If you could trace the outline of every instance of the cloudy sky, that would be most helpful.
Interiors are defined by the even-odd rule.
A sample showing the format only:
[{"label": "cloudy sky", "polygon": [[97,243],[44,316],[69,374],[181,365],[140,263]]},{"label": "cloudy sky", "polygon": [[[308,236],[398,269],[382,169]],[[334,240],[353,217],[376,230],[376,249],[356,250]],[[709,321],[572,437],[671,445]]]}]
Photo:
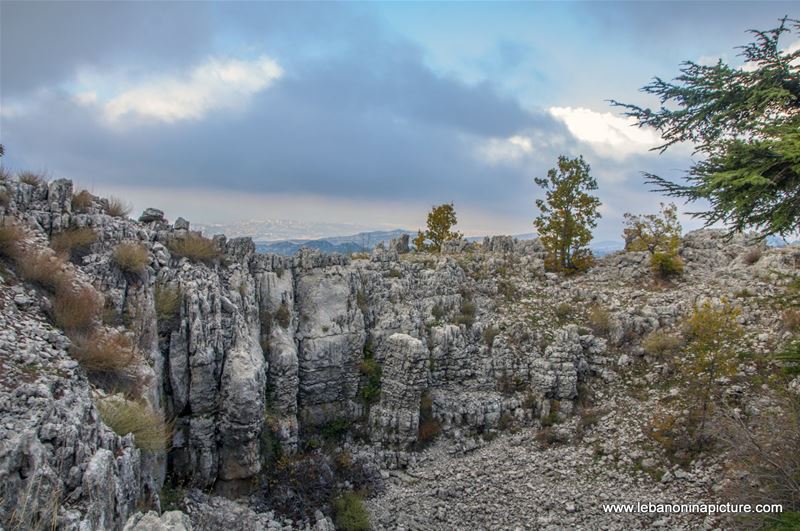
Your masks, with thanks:
[{"label": "cloudy sky", "polygon": [[649,103],[638,90],[654,76],[673,78],[682,60],[740,62],[735,47],[751,40],[745,30],[773,28],[782,15],[798,16],[798,2],[546,3],[314,3],[18,2],[0,1],[0,139],[6,147],[5,167],[46,172],[52,178],[68,177],[95,193],[125,197],[137,207],[155,206],[197,222],[224,223],[248,219],[281,219],[352,224],[377,228],[418,228],[433,204],[454,201],[462,230],[469,234],[531,232],[538,192],[532,178],[543,175],[560,154],[585,156],[599,183],[603,217],[597,232],[598,239],[619,239],[622,213],[654,211],[660,199],[641,184],[641,170],[678,178],[691,161],[691,149],[682,147],[662,155],[647,151],[659,141],[652,131],[634,129],[606,100]]}]

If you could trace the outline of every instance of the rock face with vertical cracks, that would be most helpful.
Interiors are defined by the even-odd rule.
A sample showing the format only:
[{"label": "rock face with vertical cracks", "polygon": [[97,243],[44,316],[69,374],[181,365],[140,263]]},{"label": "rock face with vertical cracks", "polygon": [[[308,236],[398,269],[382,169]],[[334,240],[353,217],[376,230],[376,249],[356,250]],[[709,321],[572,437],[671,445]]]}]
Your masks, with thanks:
[{"label": "rock face with vertical cracks", "polygon": [[371,433],[373,440],[390,446],[405,447],[415,442],[418,434],[421,395],[427,384],[426,367],[428,360],[428,350],[423,342],[406,334],[394,333],[387,339],[384,347],[386,350],[382,381],[382,392],[379,404],[370,411],[370,419]]}]

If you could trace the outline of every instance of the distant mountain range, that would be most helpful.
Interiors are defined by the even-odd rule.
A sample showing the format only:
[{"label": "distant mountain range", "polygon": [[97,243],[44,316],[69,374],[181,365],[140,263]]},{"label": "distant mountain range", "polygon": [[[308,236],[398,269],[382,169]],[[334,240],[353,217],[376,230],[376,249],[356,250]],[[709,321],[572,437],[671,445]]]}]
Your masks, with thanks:
[{"label": "distant mountain range", "polygon": [[327,253],[335,253],[348,254],[356,252],[367,252],[372,250],[377,244],[382,242],[387,243],[391,240],[397,238],[403,234],[408,234],[414,236],[412,232],[401,229],[386,231],[368,231],[346,236],[338,236],[314,239],[294,239],[264,242],[256,242],[257,252],[287,255],[293,255],[302,247],[307,247],[317,249]]},{"label": "distant mountain range", "polygon": [[[401,229],[387,231],[368,231],[351,235],[313,239],[295,239],[256,243],[257,252],[287,255],[293,255],[302,247],[314,248],[326,253],[334,253],[348,254],[358,252],[369,252],[380,242],[386,243],[404,234],[408,234],[412,239],[417,233]],[[590,246],[595,255],[602,256],[622,249],[624,245],[622,241],[594,241]],[[526,233],[512,236],[518,239],[523,240],[533,239],[538,236],[534,233]],[[471,242],[481,242],[485,236],[471,236],[465,238]]]},{"label": "distant mountain range", "polygon": [[[340,234],[359,229],[363,226],[351,224],[304,222],[289,220],[266,220],[264,221],[246,221],[230,224],[195,224],[194,228],[201,230],[208,236],[223,233],[230,237],[248,236],[254,239],[258,252],[285,255],[293,255],[302,247],[314,248],[326,253],[334,253],[349,254],[359,252],[370,252],[379,242],[387,243],[403,234],[408,234],[412,239],[417,232],[403,229],[385,230],[364,230],[344,236],[329,236],[333,234]],[[625,244],[620,240],[602,240],[591,242],[590,247],[595,256],[604,256],[623,249]],[[775,247],[782,247],[790,243],[781,238],[769,237],[766,244]],[[515,234],[514,237],[521,240],[529,240],[537,237],[536,233]],[[469,236],[467,240],[473,242],[481,242],[485,236]]]}]

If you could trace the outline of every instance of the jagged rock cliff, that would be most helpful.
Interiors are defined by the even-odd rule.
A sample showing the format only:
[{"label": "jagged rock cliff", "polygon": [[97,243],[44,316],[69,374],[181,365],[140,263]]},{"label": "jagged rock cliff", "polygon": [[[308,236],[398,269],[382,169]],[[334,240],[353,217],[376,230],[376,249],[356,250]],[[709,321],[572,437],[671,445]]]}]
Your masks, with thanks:
[{"label": "jagged rock cliff", "polygon": [[[648,291],[638,282],[648,274],[645,253],[622,253],[605,259],[585,277],[566,280],[543,271],[543,252],[537,243],[494,237],[477,246],[460,246],[435,256],[407,254],[407,242],[379,248],[368,258],[356,259],[304,250],[294,257],[256,254],[252,240],[213,238],[219,255],[203,264],[170,251],[171,243],[191,235],[189,223],[180,219],[172,225],[151,208],[138,221],[108,215],[108,202],[95,198],[79,212],[72,209],[72,182],[60,179],[49,184],[0,183],[9,200],[2,208],[4,217],[28,228],[30,245],[46,246],[49,239],[68,228],[89,227],[98,237],[73,263],[77,275],[105,295],[108,322],[132,333],[143,361],[139,370],[143,396],[174,423],[171,448],[165,456],[135,449],[131,436],[119,437],[102,425],[92,404],[90,385],[78,364],[68,356],[69,340],[46,321],[48,298],[5,271],[0,289],[0,351],[3,355],[0,473],[4,522],[14,523],[23,504],[40,507],[42,518],[55,503],[55,520],[63,528],[120,528],[139,506],[160,507],[159,491],[166,475],[171,483],[206,489],[231,497],[247,495],[265,465],[263,440],[272,435],[289,455],[334,422],[365,432],[366,445],[384,468],[405,467],[417,460],[421,414],[428,415],[456,445],[496,431],[511,421],[529,425],[547,417],[568,415],[585,382],[594,377],[613,382],[617,367],[625,364],[619,346],[635,356],[642,335],[674,324],[699,298],[723,296],[746,285],[765,293],[775,289],[773,271],[796,268],[794,251],[775,251],[750,268],[740,257],[753,246],[742,238],[726,243],[709,230],[688,234],[681,251],[686,263],[686,290]],[[114,261],[113,252],[121,242],[138,242],[148,250],[148,264],[138,275],[125,272]],[[609,311],[608,333],[602,338],[588,326],[578,326],[589,306],[602,303]],[[381,366],[379,399],[368,399],[365,360]],[[742,315],[746,321],[773,328],[765,309],[752,305]],[[176,293],[175,315],[159,315],[159,293]],[[568,305],[568,315],[561,315],[558,303]],[[329,525],[322,516],[314,525]]]}]

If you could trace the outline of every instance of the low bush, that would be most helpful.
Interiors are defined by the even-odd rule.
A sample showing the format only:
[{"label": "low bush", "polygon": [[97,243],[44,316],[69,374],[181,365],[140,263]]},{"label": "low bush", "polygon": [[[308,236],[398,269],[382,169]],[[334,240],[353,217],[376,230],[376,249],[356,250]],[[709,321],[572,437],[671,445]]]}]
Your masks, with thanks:
[{"label": "low bush", "polygon": [[789,308],[785,310],[782,315],[782,320],[783,326],[786,330],[794,332],[800,331],[800,309]]},{"label": "low bush", "polygon": [[655,330],[647,335],[642,342],[642,347],[647,354],[661,360],[668,360],[675,356],[680,350],[683,344],[682,340],[678,335],[671,334],[664,330]]},{"label": "low bush", "polygon": [[125,217],[129,215],[132,209],[132,208],[129,204],[118,198],[112,196],[104,200],[104,203],[106,214],[113,217]]},{"label": "low bush", "polygon": [[29,171],[23,171],[18,174],[18,178],[21,183],[27,184],[36,187],[44,186],[47,183],[43,176]]},{"label": "low bush", "polygon": [[0,207],[7,207],[10,203],[10,195],[8,191],[4,189],[0,191]]},{"label": "low bush", "polygon": [[50,251],[39,250],[20,254],[17,257],[17,265],[21,276],[25,280],[35,284],[53,293],[55,293],[61,286],[69,283],[70,277],[65,271],[65,263]]},{"label": "low bush", "polygon": [[182,298],[182,292],[179,286],[173,286],[157,284],[154,290],[154,303],[157,319],[162,322],[171,325],[175,323],[179,315]]},{"label": "low bush", "polygon": [[762,249],[759,247],[753,247],[745,253],[743,257],[743,261],[748,265],[752,265],[756,263],[760,259],[762,255]]},{"label": "low bush", "polygon": [[20,242],[23,240],[25,235],[23,230],[18,225],[11,223],[5,223],[0,226],[0,256],[7,258],[14,258],[18,255]]},{"label": "low bush", "polygon": [[53,317],[56,325],[68,332],[87,331],[99,318],[103,309],[103,297],[94,289],[87,286],[75,287],[64,285],[57,289],[53,301]]},{"label": "low bush", "polygon": [[70,353],[88,373],[107,374],[123,376],[128,373],[136,357],[135,349],[131,338],[124,334],[103,330],[87,334],[74,336]]},{"label": "low bush", "polygon": [[492,347],[492,346],[497,335],[499,335],[500,331],[492,325],[490,325],[484,330],[482,335],[484,342],[488,347]]},{"label": "low bush", "polygon": [[475,303],[470,300],[466,299],[462,299],[462,302],[460,312],[456,319],[456,324],[464,324],[467,328],[471,327],[474,323],[477,309]]},{"label": "low bush", "polygon": [[421,395],[420,402],[419,424],[418,431],[418,445],[421,447],[430,442],[441,432],[441,425],[439,421],[433,417],[432,406],[433,408],[433,399],[430,393],[426,391]]},{"label": "low bush", "polygon": [[191,233],[185,237],[172,239],[167,246],[171,252],[177,256],[186,258],[194,262],[200,262],[208,264],[219,258],[221,254],[214,241],[199,234]]},{"label": "low bush", "polygon": [[96,400],[95,405],[103,422],[121,437],[133,433],[135,446],[142,450],[150,452],[163,452],[169,448],[171,439],[171,425],[167,423],[162,415],[145,402],[128,400],[118,396],[112,396]]},{"label": "low bush", "polygon": [[282,328],[287,329],[290,324],[290,313],[288,307],[285,303],[281,303],[277,310],[275,311],[274,318],[275,322],[279,324]]},{"label": "low bush", "polygon": [[121,270],[128,273],[139,274],[143,273],[150,261],[150,256],[146,247],[141,244],[133,242],[126,242],[116,246],[113,255],[114,261]]},{"label": "low bush", "polygon": [[360,390],[360,398],[365,405],[370,405],[378,401],[380,397],[382,368],[380,364],[370,357],[365,359],[360,363],[359,370],[363,378],[363,384]]},{"label": "low bush", "polygon": [[337,530],[348,531],[366,531],[370,530],[369,514],[364,504],[361,496],[353,492],[345,492],[333,500],[334,519],[335,525]]},{"label": "low bush", "polygon": [[568,319],[572,315],[573,311],[573,307],[571,304],[564,302],[558,304],[555,308],[555,315],[559,321],[564,321]]},{"label": "low bush", "polygon": [[651,257],[651,269],[655,277],[660,280],[668,280],[681,275],[684,269],[683,261],[677,254],[666,252],[656,252]]},{"label": "low bush", "polygon": [[97,234],[91,229],[86,226],[81,228],[72,228],[56,234],[51,238],[50,245],[53,250],[60,255],[67,255],[71,261],[77,261],[88,252],[91,245],[97,241]]},{"label": "low bush", "polygon": [[610,332],[611,326],[611,318],[608,310],[598,304],[594,304],[590,309],[588,315],[588,319],[589,327],[591,328],[595,335],[601,336],[605,336]]},{"label": "low bush", "polygon": [[94,198],[91,193],[86,190],[81,190],[74,194],[71,200],[71,207],[74,213],[87,213],[90,209],[93,203]]}]

